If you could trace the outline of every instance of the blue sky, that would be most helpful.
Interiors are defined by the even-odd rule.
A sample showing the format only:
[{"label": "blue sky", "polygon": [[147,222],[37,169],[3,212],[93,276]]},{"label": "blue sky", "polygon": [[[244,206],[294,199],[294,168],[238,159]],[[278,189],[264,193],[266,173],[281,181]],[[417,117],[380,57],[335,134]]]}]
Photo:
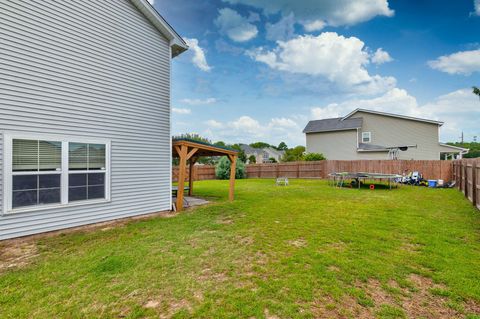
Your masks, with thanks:
[{"label": "blue sky", "polygon": [[200,134],[215,141],[222,140],[230,143],[264,141],[274,144],[284,141],[291,146],[306,143],[302,131],[308,120],[346,115],[358,107],[446,121],[441,130],[441,141],[457,140],[463,130],[467,141],[480,134],[480,101],[471,92],[471,85],[480,86],[480,0],[418,0],[414,1],[360,0],[211,0],[154,0],[154,6],[190,44],[190,51],[173,60],[172,81],[173,134],[190,132]]}]

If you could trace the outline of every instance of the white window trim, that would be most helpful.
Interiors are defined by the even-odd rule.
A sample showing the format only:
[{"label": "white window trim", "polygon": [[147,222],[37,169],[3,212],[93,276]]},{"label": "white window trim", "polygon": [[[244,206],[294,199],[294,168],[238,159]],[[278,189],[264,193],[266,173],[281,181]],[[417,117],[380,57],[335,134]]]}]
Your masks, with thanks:
[{"label": "white window trim", "polygon": [[[372,136],[371,132],[362,132],[362,139],[361,137],[362,143],[372,143],[371,142],[371,134]],[[365,141],[364,138],[364,134],[367,134],[368,136],[368,142]]]},{"label": "white window trim", "polygon": [[[111,140],[105,139],[74,136],[31,133],[17,132],[8,132],[3,134],[4,145],[3,156],[3,201],[4,205],[3,210],[3,215],[59,208],[111,202]],[[13,209],[12,204],[13,175],[12,168],[12,153],[13,139],[25,139],[57,141],[62,142],[62,165],[60,173],[61,177],[61,203],[21,207]],[[69,154],[69,150],[68,143],[106,144],[106,155],[105,153],[106,166],[105,170],[98,170],[105,173],[105,198],[70,202],[68,202]],[[50,174],[53,172],[36,172],[35,175],[44,174]],[[18,175],[24,174],[22,171],[15,174]],[[32,174],[30,171],[24,175]],[[88,171],[91,173],[98,171]]]}]

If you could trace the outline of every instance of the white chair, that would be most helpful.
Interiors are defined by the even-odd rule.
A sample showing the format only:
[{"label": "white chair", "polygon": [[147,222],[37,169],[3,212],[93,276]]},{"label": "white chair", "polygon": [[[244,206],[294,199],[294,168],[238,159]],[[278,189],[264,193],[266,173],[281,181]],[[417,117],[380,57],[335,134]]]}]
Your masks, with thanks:
[{"label": "white chair", "polygon": [[276,179],[276,185],[279,186],[287,186],[289,185],[289,181],[287,177],[280,177]]}]

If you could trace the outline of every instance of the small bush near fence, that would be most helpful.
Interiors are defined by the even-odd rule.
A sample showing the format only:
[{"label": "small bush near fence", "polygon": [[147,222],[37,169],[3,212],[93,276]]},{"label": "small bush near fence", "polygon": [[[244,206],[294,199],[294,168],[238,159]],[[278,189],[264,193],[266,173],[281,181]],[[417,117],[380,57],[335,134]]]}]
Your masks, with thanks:
[{"label": "small bush near fence", "polygon": [[[215,174],[216,178],[225,180],[230,178],[230,164],[231,166],[230,160],[226,157],[222,157],[217,164],[215,168]],[[236,164],[236,170],[235,174],[237,179],[242,179],[246,177],[245,169],[245,165],[242,161],[238,160]]]}]

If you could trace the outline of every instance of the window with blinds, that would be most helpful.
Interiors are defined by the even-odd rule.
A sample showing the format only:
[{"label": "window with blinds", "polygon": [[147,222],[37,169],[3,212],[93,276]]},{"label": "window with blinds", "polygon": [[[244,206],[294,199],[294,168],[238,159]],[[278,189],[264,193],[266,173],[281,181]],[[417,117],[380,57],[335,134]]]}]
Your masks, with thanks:
[{"label": "window with blinds", "polygon": [[106,145],[102,144],[69,143],[69,200],[74,201],[104,198],[105,194],[106,151]]},{"label": "window with blinds", "polygon": [[13,139],[12,144],[12,208],[44,204],[60,203],[61,199],[61,159],[62,143],[57,141],[28,140],[24,139]]},{"label": "window with blinds", "polygon": [[67,204],[73,202],[108,199],[109,191],[107,153],[109,149],[109,143],[83,143],[65,140],[61,138],[57,140],[20,138],[13,137],[6,134],[6,148],[9,155],[6,176],[8,191],[5,192],[5,202],[7,206],[7,211],[11,211],[44,205]]}]

